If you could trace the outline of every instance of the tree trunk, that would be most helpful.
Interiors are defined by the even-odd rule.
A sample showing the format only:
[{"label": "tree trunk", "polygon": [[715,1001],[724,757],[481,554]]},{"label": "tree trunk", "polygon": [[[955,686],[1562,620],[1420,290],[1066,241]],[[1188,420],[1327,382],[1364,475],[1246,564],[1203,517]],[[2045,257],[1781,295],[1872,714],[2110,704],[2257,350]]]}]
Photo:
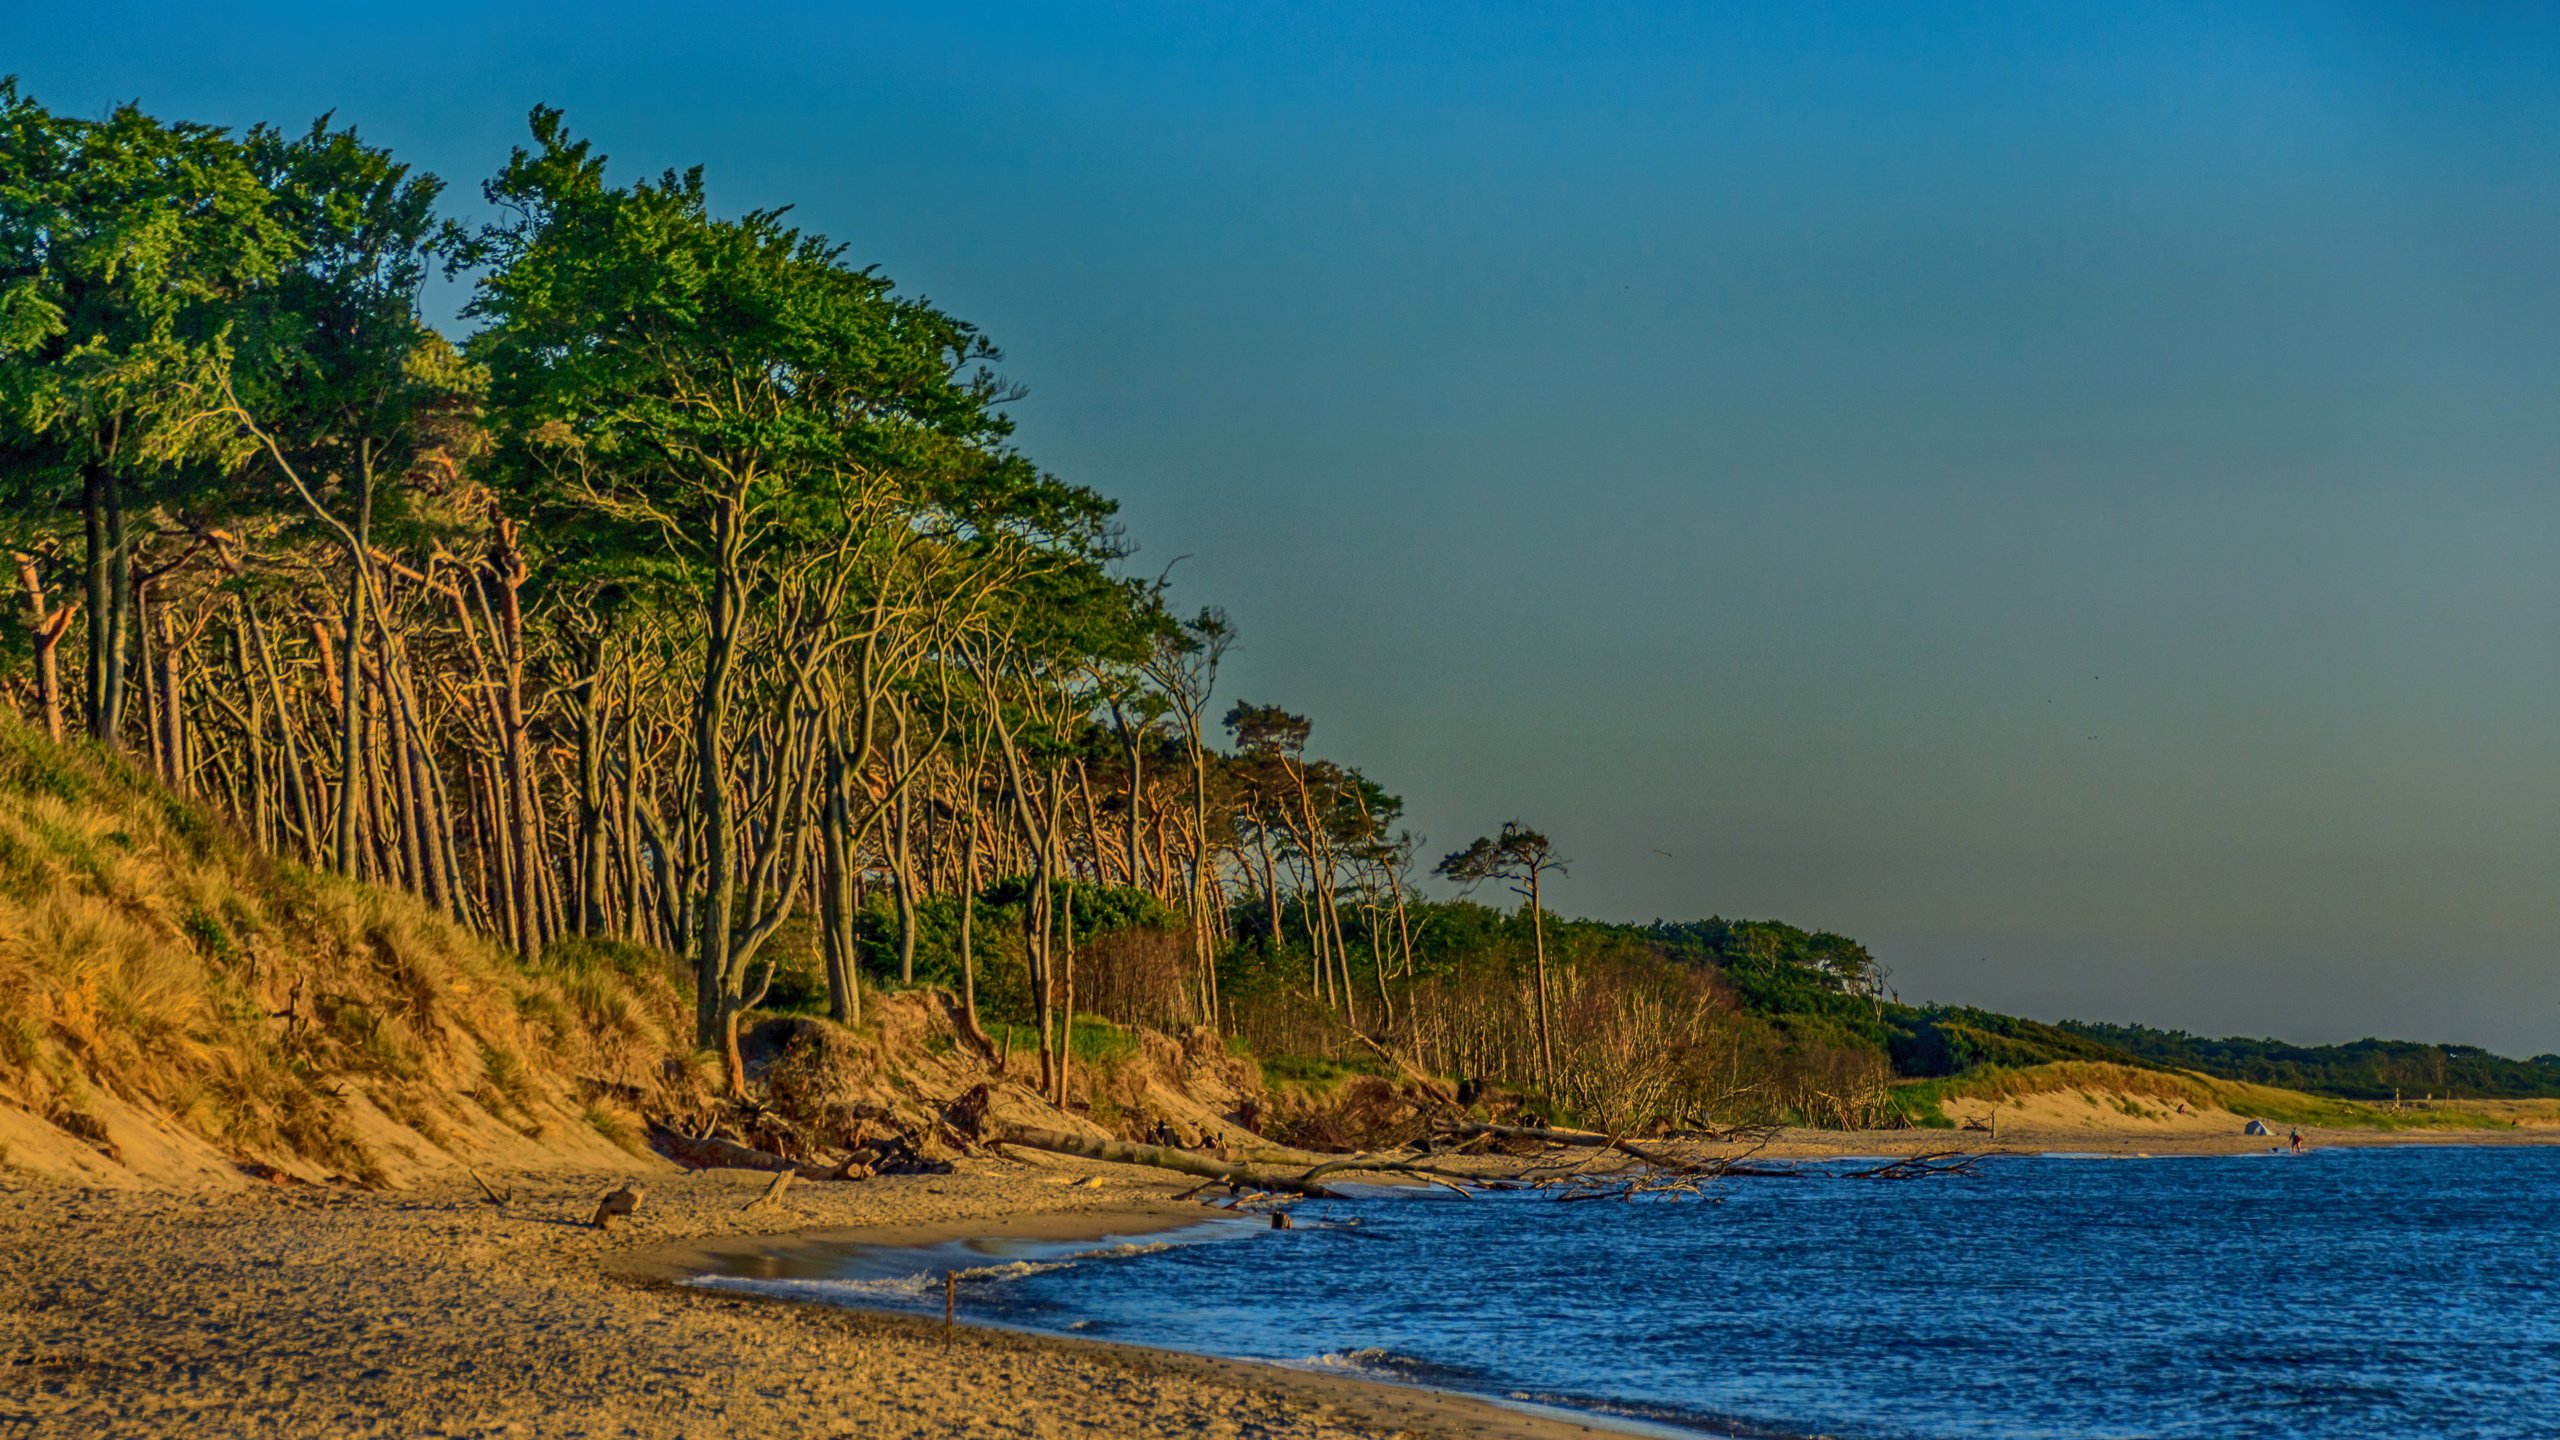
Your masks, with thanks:
[{"label": "tree trunk", "polygon": [[529,573],[516,541],[517,527],[513,520],[498,520],[489,559],[499,601],[493,627],[500,661],[500,735],[506,793],[504,834],[509,855],[509,904],[520,953],[529,959],[538,956],[544,942],[537,867],[545,863],[538,849],[540,822],[524,690],[526,655],[520,589]]},{"label": "tree trunk", "polygon": [[720,1046],[732,1094],[744,1095],[743,1059],[738,1055],[735,1021],[744,976],[732,973],[738,863],[728,795],[728,712],[745,605],[741,569],[745,544],[737,504],[725,502],[714,511],[714,582],[710,596],[703,673],[693,710],[697,805],[701,851],[700,914],[696,922],[699,1041]]},{"label": "tree trunk", "polygon": [[640,941],[644,911],[641,889],[638,813],[638,717],[636,703],[637,681],[626,683],[621,731],[622,764],[618,802],[619,860],[624,911],[619,931],[622,939]]},{"label": "tree trunk", "polygon": [[153,773],[165,783],[170,779],[165,750],[165,719],[159,701],[159,683],[151,625],[153,614],[157,608],[147,590],[137,590],[132,638],[133,655],[129,672],[138,679],[146,754]]},{"label": "tree trunk", "polygon": [[891,851],[901,984],[913,985],[918,916],[915,894],[915,870],[911,842],[912,808],[908,750],[908,713],[903,703],[895,706],[896,731],[891,758],[894,792],[891,818]]},{"label": "tree trunk", "polygon": [[359,677],[365,616],[364,593],[371,567],[368,553],[371,494],[369,466],[359,466],[355,522],[349,546],[349,573],[342,608],[339,665],[340,717],[339,755],[342,788],[334,840],[335,865],[342,874],[355,875],[359,842],[356,796],[363,759],[361,749],[363,690]]},{"label": "tree trunk", "polygon": [[247,808],[243,816],[255,844],[271,853],[282,850],[275,831],[266,775],[265,718],[265,694],[255,675],[243,612],[244,602],[235,595],[231,633],[233,665],[239,692],[245,707],[243,763],[245,770]]},{"label": "tree trunk", "polygon": [[1264,881],[1264,888],[1269,914],[1270,936],[1270,949],[1274,958],[1279,954],[1282,938],[1282,917],[1276,882],[1276,872],[1269,842],[1268,825],[1258,816],[1254,820],[1254,827]]},{"label": "tree trunk", "polygon": [[958,890],[960,906],[958,937],[964,1023],[970,1040],[982,1049],[988,1048],[988,1041],[981,1026],[975,998],[975,971],[973,947],[974,906],[978,883],[979,835],[978,817],[973,803],[967,814],[964,852]]},{"label": "tree trunk", "polygon": [[384,665],[373,668],[376,685],[383,692],[382,721],[389,731],[386,755],[391,778],[387,796],[396,807],[396,829],[401,867],[408,888],[423,898],[431,895],[423,828],[418,824],[421,801],[409,760],[412,748],[402,713],[390,695],[387,648]]},{"label": "tree trunk", "polygon": [[1075,882],[1071,877],[1066,883],[1063,903],[1064,921],[1061,951],[1062,960],[1061,1039],[1057,1056],[1054,1105],[1062,1111],[1067,1110],[1074,1027],[1074,971],[1075,951],[1074,908]]},{"label": "tree trunk", "polygon": [[605,819],[605,765],[604,642],[600,633],[589,639],[583,658],[585,672],[579,694],[579,785],[576,821],[579,849],[576,932],[592,939],[608,932],[608,840]]},{"label": "tree trunk", "polygon": [[1552,1092],[1555,1081],[1547,960],[1543,940],[1543,926],[1539,875],[1533,867],[1530,874],[1529,902],[1532,920],[1536,962],[1537,1002],[1540,1053],[1544,1085]]},{"label": "tree trunk", "polygon": [[160,718],[160,747],[164,772],[171,788],[181,794],[193,794],[193,778],[184,702],[184,659],[178,638],[174,609],[165,596],[155,596],[153,607],[156,630],[157,699]]},{"label": "tree trunk", "polygon": [[87,667],[84,676],[86,722],[93,739],[121,747],[127,659],[126,639],[133,596],[130,549],[119,479],[107,465],[94,463],[83,467],[84,513],[86,532]]},{"label": "tree trunk", "polygon": [[318,865],[319,822],[312,800],[294,717],[260,617],[246,594],[240,595],[239,602],[267,689],[276,710],[285,783],[306,864]]},{"label": "tree trunk", "polygon": [[1143,729],[1133,730],[1124,724],[1122,728],[1129,765],[1129,798],[1126,825],[1129,883],[1134,889],[1146,890],[1149,878],[1142,843],[1145,809],[1145,794],[1143,778]]},{"label": "tree trunk", "polygon": [[19,577],[27,601],[39,719],[51,739],[60,743],[66,736],[60,683],[58,647],[71,613],[69,606],[49,611],[35,554],[21,551],[18,555]]},{"label": "tree trunk", "polygon": [[825,718],[823,793],[820,821],[821,839],[820,911],[822,946],[828,976],[831,1018],[842,1024],[859,1024],[861,1013],[853,895],[850,776],[840,719],[831,709]]}]

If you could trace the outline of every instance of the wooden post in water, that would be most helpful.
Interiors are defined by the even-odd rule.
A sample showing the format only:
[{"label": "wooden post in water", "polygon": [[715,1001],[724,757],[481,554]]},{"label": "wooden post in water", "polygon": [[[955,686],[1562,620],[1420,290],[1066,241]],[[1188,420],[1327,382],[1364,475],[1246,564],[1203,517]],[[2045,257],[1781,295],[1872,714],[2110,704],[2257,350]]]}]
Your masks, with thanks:
[{"label": "wooden post in water", "polygon": [[956,1269],[946,1269],[946,1332],[950,1329],[954,1323],[956,1308]]}]

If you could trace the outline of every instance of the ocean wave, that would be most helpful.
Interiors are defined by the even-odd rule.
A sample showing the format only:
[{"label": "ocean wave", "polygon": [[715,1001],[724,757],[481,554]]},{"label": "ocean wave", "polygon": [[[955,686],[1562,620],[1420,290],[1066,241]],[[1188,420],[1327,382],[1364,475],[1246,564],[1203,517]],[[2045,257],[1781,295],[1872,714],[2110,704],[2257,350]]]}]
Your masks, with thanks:
[{"label": "ocean wave", "polygon": [[973,1283],[1003,1283],[1070,1269],[1089,1262],[1128,1259],[1182,1248],[1179,1243],[1167,1241],[1141,1241],[1124,1243],[1039,1259],[1030,1259],[957,1269],[956,1274],[959,1281]]},{"label": "ocean wave", "polygon": [[1005,1283],[1073,1268],[1078,1262],[1073,1256],[1050,1260],[1021,1260],[981,1266],[958,1268],[953,1272],[959,1281],[972,1284]]},{"label": "ocean wave", "polygon": [[940,1288],[942,1278],[937,1272],[861,1278],[820,1278],[794,1279],[715,1275],[696,1276],[682,1283],[698,1288],[746,1292],[779,1298],[825,1303],[921,1301]]},{"label": "ocean wave", "polygon": [[1469,1367],[1437,1362],[1378,1347],[1365,1347],[1347,1351],[1327,1352],[1299,1363],[1309,1368],[1345,1371],[1373,1378],[1387,1379],[1411,1384],[1456,1386],[1480,1379],[1482,1373]]},{"label": "ocean wave", "polygon": [[1593,1414],[1679,1431],[1736,1440],[1822,1440],[1800,1431],[1770,1427],[1711,1410],[1665,1403],[1607,1399],[1567,1393],[1514,1390],[1505,1392],[1502,1398],[1521,1404]]},{"label": "ocean wave", "polygon": [[684,1282],[695,1287],[742,1291],[779,1298],[821,1303],[909,1305],[938,1300],[948,1274],[971,1287],[1008,1284],[1036,1276],[1069,1270],[1090,1262],[1128,1259],[1181,1248],[1182,1242],[1157,1240],[1128,1242],[1040,1258],[948,1268],[937,1267],[911,1273],[860,1277],[782,1278],[715,1275],[696,1276]]}]

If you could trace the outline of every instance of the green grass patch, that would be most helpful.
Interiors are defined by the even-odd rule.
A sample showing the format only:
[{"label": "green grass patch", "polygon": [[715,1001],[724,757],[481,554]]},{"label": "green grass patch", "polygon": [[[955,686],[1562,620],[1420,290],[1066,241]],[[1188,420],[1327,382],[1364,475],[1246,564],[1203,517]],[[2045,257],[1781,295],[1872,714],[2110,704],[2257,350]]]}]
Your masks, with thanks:
[{"label": "green grass patch", "polygon": [[2438,1103],[2393,1109],[2390,1105],[2339,1099],[2244,1082],[2202,1080],[2214,1095],[2214,1102],[2236,1114],[2261,1119],[2273,1125],[2406,1131],[2508,1129],[2511,1121],[2483,1107]]},{"label": "green grass patch", "polygon": [[[1081,1013],[1075,1017],[1068,1052],[1076,1062],[1095,1064],[1113,1063],[1135,1057],[1139,1042],[1131,1031],[1099,1017]],[[984,1027],[1000,1049],[1009,1046],[1017,1054],[1035,1053],[1038,1047],[1037,1026],[1002,1021]]]},{"label": "green grass patch", "polygon": [[1387,1074],[1384,1064],[1368,1056],[1345,1058],[1305,1055],[1281,1055],[1261,1058],[1261,1065],[1266,1083],[1276,1085],[1284,1084],[1312,1090],[1328,1089],[1354,1076]]}]

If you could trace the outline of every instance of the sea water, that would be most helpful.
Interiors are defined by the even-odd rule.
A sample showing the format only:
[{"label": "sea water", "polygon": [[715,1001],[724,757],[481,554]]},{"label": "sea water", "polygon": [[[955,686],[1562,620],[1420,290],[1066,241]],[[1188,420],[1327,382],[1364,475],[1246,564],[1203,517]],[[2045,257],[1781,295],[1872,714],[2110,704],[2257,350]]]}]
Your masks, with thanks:
[{"label": "sea water", "polygon": [[1725,1180],[1703,1197],[1565,1203],[1537,1194],[1376,1193],[1298,1205],[1291,1231],[1234,1223],[1133,1245],[939,1254],[872,1252],[798,1265],[797,1277],[739,1281],[839,1301],[940,1306],[943,1269],[962,1268],[961,1309],[968,1318],[1164,1347],[1360,1372],[1715,1434],[1903,1437],[2377,1437],[2560,1437],[2560,1148],[2407,1147],[2179,1158],[1993,1157],[1973,1176],[1881,1181],[1827,1177]]}]

